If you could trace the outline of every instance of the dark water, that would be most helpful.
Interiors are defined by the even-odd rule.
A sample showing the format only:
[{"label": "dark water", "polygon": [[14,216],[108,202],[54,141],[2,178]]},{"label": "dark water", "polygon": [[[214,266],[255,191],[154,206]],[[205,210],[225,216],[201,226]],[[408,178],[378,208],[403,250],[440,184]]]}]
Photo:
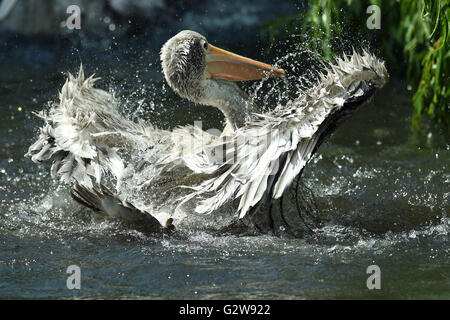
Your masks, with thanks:
[{"label": "dark water", "polygon": [[[450,145],[435,131],[422,141],[416,141],[410,131],[411,95],[403,81],[393,80],[367,105],[340,127],[327,143],[322,146],[305,171],[304,184],[313,191],[315,209],[308,213],[310,219],[318,216],[321,223],[315,234],[302,239],[270,236],[245,237],[217,236],[197,231],[187,234],[185,238],[149,238],[134,230],[125,230],[115,223],[92,221],[80,207],[71,201],[66,188],[51,181],[46,164],[38,166],[22,157],[37,134],[41,122],[31,113],[42,109],[48,100],[55,100],[64,79],[63,75],[55,71],[40,74],[23,69],[15,74],[11,65],[7,74],[3,73],[0,85],[0,109],[2,122],[0,131],[0,298],[111,298],[226,299],[230,298],[313,299],[354,298],[450,299],[450,251],[449,247],[450,177]],[[138,58],[119,68],[115,62],[100,67],[94,62],[85,62],[87,73],[95,72],[104,78],[99,86],[114,90],[126,105],[133,106],[123,110],[131,116],[144,116],[163,127],[194,121],[203,116],[211,126],[219,126],[222,120],[220,113],[179,100],[162,82],[158,71]],[[68,265],[78,265],[81,269],[81,290],[71,290],[66,287]],[[368,290],[366,268],[377,264],[381,270],[381,290]],[[76,62],[62,70],[75,71]]]}]

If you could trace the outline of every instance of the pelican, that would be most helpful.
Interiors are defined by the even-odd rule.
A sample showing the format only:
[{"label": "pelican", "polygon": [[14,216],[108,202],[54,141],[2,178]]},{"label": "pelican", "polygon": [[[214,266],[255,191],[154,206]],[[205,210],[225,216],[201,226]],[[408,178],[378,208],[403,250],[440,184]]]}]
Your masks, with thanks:
[{"label": "pelican", "polygon": [[[142,120],[133,122],[120,114],[118,101],[109,93],[94,87],[95,77],[85,78],[82,67],[77,77],[70,75],[60,92],[59,103],[53,103],[49,111],[38,114],[46,121],[36,142],[31,145],[26,156],[37,162],[53,159],[51,176],[73,186],[71,194],[76,201],[103,216],[117,219],[143,228],[150,233],[171,233],[178,224],[196,214],[213,216],[222,208],[231,207],[234,220],[267,225],[264,230],[273,229],[273,219],[257,215],[258,208],[280,198],[295,178],[299,176],[319,146],[335,128],[386,83],[388,75],[383,62],[365,51],[339,58],[320,75],[316,85],[307,90],[299,91],[296,98],[262,114],[235,82],[278,77],[284,77],[285,70],[223,50],[210,44],[205,37],[193,31],[185,30],[168,40],[161,49],[161,61],[165,80],[178,95],[193,102],[218,108],[224,115],[226,123],[221,135],[210,134],[197,127],[188,125],[169,131],[160,129]],[[145,207],[141,198],[145,194],[149,197],[156,192],[163,194],[174,189],[181,189],[169,212],[190,204],[192,213],[186,213],[178,218],[170,213],[163,218]],[[103,185],[111,175],[115,178],[115,192]],[[137,198],[125,199],[119,195],[129,188]],[[161,195],[152,198],[156,204]],[[153,185],[155,191],[145,193]],[[216,150],[223,150],[219,157]]]}]

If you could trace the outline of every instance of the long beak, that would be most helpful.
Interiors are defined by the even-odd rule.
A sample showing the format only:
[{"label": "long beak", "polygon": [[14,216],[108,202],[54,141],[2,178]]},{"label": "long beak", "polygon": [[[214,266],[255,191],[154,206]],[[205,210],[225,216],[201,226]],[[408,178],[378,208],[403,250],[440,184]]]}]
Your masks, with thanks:
[{"label": "long beak", "polygon": [[285,76],[285,71],[267,64],[241,56],[216,47],[212,45],[208,45],[206,56],[206,77],[210,79],[222,79],[234,81],[258,80],[270,77],[274,77]]}]

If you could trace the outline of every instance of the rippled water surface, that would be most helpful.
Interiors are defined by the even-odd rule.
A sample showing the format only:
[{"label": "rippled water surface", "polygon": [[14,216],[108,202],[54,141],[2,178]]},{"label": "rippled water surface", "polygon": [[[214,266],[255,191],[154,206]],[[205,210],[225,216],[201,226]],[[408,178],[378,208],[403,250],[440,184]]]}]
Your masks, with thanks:
[{"label": "rippled water surface", "polygon": [[[392,79],[370,104],[366,105],[338,129],[320,149],[305,171],[302,181],[312,192],[310,212],[305,213],[308,221],[319,220],[315,233],[302,239],[270,235],[250,237],[219,236],[197,231],[175,238],[150,238],[134,230],[126,230],[114,223],[91,220],[84,209],[73,203],[66,188],[52,181],[48,173],[49,165],[37,165],[22,157],[37,134],[41,122],[31,113],[42,109],[48,100],[55,100],[64,76],[57,72],[40,73],[8,73],[0,82],[0,109],[2,121],[0,131],[0,298],[122,298],[211,299],[243,298],[302,299],[356,298],[427,298],[450,299],[450,251],[449,247],[450,177],[450,146],[435,131],[422,141],[416,141],[410,131],[410,93],[403,81]],[[167,89],[156,69],[146,68],[138,59],[120,70],[115,63],[100,68],[94,63],[85,63],[87,73],[95,72],[105,79],[98,84],[104,88],[114,90],[129,108],[122,110],[130,116],[143,116],[160,126],[167,127],[194,121],[202,117],[209,126],[221,126],[221,116],[218,111],[184,102]],[[81,290],[69,291],[66,286],[66,270],[69,265],[81,266],[82,279]],[[381,268],[381,290],[367,290],[367,266],[375,264]]]}]

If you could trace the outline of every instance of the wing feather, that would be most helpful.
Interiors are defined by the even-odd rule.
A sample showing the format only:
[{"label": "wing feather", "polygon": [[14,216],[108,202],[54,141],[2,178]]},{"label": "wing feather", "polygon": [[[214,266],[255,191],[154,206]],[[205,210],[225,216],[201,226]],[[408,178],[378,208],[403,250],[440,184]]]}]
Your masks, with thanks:
[{"label": "wing feather", "polygon": [[356,101],[361,105],[374,92],[369,89],[383,87],[388,77],[384,63],[365,51],[362,56],[355,52],[351,57],[340,58],[324,73],[320,75],[320,82],[315,86],[301,93],[296,99],[289,102],[284,106],[279,106],[271,112],[264,114],[254,114],[246,126],[239,129],[223,143],[223,148],[228,147],[227,156],[232,152],[236,154],[234,163],[220,162],[204,155],[210,154],[209,146],[205,146],[201,152],[183,159],[188,167],[196,173],[208,173],[211,178],[196,186],[192,186],[193,192],[182,198],[181,203],[197,197],[203,198],[196,207],[196,212],[211,213],[229,201],[239,198],[238,216],[242,218],[267,195],[270,200],[280,198],[288,187],[309,161],[328,130],[332,115],[338,114],[347,102]]}]

